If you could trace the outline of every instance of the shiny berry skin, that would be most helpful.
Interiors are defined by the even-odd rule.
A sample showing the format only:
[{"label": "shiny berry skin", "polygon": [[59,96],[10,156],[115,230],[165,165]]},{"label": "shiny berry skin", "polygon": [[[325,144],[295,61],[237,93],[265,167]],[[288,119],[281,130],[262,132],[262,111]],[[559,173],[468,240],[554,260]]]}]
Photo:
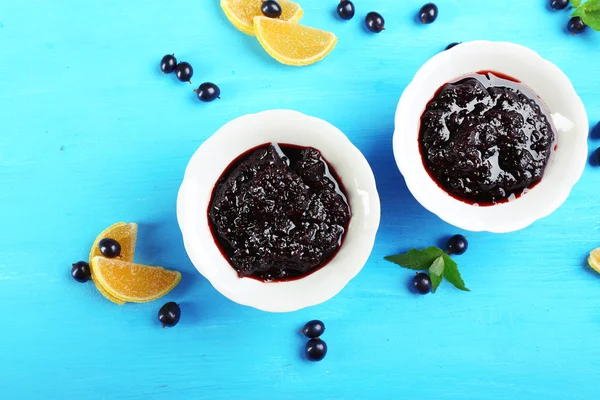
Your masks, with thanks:
[{"label": "shiny berry skin", "polygon": [[428,24],[433,22],[437,19],[438,15],[438,8],[435,4],[431,3],[427,3],[420,9],[419,14],[419,20],[424,24]]},{"label": "shiny berry skin", "polygon": [[91,274],[90,267],[88,263],[83,261],[79,261],[79,262],[72,264],[72,268],[71,273],[73,278],[78,282],[82,283],[86,282],[91,279]]},{"label": "shiny berry skin", "polygon": [[468,242],[466,238],[462,235],[454,235],[449,239],[448,244],[448,253],[455,255],[462,255],[467,251],[468,247]]},{"label": "shiny berry skin", "polygon": [[571,0],[551,0],[550,3],[550,7],[555,10],[560,10],[564,9],[569,5],[570,1]]},{"label": "shiny berry skin", "polygon": [[323,322],[319,320],[312,320],[307,322],[304,327],[301,331],[307,337],[312,339],[320,337],[325,331],[325,326]]},{"label": "shiny berry skin", "polygon": [[177,64],[175,72],[178,79],[183,82],[187,82],[191,83],[191,79],[193,75],[193,69],[191,65],[189,63],[185,62],[179,62],[181,63]]},{"label": "shiny berry skin", "polygon": [[369,12],[365,18],[365,23],[370,32],[378,33],[385,29],[384,24],[385,26],[385,21],[383,17],[379,13],[375,12]]},{"label": "shiny berry skin", "polygon": [[174,55],[166,55],[162,58],[160,66],[161,71],[165,74],[171,73],[175,70],[177,65],[177,61]]},{"label": "shiny berry skin", "polygon": [[460,42],[452,42],[454,43],[450,43],[445,49],[446,50],[448,50],[460,44]]},{"label": "shiny berry skin", "polygon": [[115,240],[110,238],[103,238],[99,243],[99,249],[102,255],[108,258],[114,258],[119,256],[121,252],[121,247],[119,243]]},{"label": "shiny berry skin", "polygon": [[158,319],[161,323],[163,328],[166,327],[173,327],[179,322],[180,318],[181,312],[180,308],[178,304],[174,302],[168,302],[161,307],[158,313]]},{"label": "shiny berry skin", "polygon": [[308,360],[313,361],[320,361],[326,356],[327,352],[327,344],[322,340],[318,338],[310,339],[307,343],[305,349],[305,353]]},{"label": "shiny berry skin", "polygon": [[354,5],[351,1],[347,0],[341,0],[337,7],[337,13],[339,17],[345,20],[349,20],[353,18],[355,14],[355,9]]},{"label": "shiny berry skin", "polygon": [[582,33],[587,27],[587,26],[580,17],[574,17],[569,20],[567,27],[568,31],[573,35]]},{"label": "shiny berry skin", "polygon": [[220,97],[220,90],[218,86],[209,82],[205,82],[207,83],[203,83],[196,89],[194,91],[197,95],[198,99],[203,102],[210,102]]},{"label": "shiny berry skin", "polygon": [[262,13],[267,17],[272,18],[278,18],[281,16],[282,10],[281,6],[276,1],[272,0],[265,0],[262,4],[261,9]]},{"label": "shiny berry skin", "polygon": [[430,293],[432,287],[432,283],[430,278],[428,274],[424,273],[417,273],[415,277],[414,278],[413,283],[416,290],[421,294],[426,294]]}]

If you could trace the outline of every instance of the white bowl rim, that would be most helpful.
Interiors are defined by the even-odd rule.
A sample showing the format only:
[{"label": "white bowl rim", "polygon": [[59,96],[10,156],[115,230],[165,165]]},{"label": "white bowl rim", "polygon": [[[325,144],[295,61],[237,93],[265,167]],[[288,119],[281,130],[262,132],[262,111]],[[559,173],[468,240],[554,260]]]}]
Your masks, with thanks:
[{"label": "white bowl rim", "polygon": [[[509,42],[471,41],[462,43],[450,49],[439,53],[430,59],[419,69],[410,83],[405,89],[399,101],[395,116],[395,129],[393,137],[393,150],[397,165],[405,180],[407,187],[419,203],[425,208],[450,224],[468,231],[485,231],[497,233],[504,233],[523,229],[539,219],[547,216],[557,209],[567,198],[584,171],[587,160],[587,150],[588,120],[584,105],[567,76],[553,63],[543,58],[536,52],[524,46]],[[473,53],[483,49],[500,53],[507,52],[519,56],[529,68],[536,68],[551,76],[554,86],[564,99],[576,108],[575,128],[577,131],[573,139],[576,143],[571,155],[574,159],[571,163],[568,177],[557,184],[556,194],[538,207],[530,207],[527,213],[520,213],[518,218],[511,219],[505,218],[501,222],[485,216],[491,216],[497,210],[508,207],[513,208],[527,197],[528,193],[515,200],[486,207],[477,207],[455,199],[438,186],[439,191],[434,196],[426,195],[423,189],[422,173],[418,177],[415,171],[419,169],[425,169],[421,162],[419,166],[406,163],[405,151],[415,151],[402,146],[403,133],[402,128],[407,112],[414,103],[415,95],[423,87],[423,80],[440,68],[448,68],[448,64],[460,57],[473,57]],[[478,218],[465,218],[466,207],[474,207],[489,211],[478,214]],[[484,70],[503,72],[491,66],[487,68],[478,68],[458,74],[455,79],[465,75]],[[444,197],[444,204],[442,207],[436,198]],[[414,143],[418,147],[418,132]],[[555,156],[561,150],[560,141]],[[428,174],[429,181],[437,186]],[[552,162],[547,168],[546,174],[552,166]],[[539,185],[546,180],[546,175]],[[434,92],[428,98],[433,98]]]},{"label": "white bowl rim", "polygon": [[[373,173],[365,157],[338,128],[321,119],[290,110],[270,110],[252,114],[243,115],[228,122],[201,144],[189,161],[178,195],[177,204],[177,216],[186,251],[196,269],[224,296],[237,303],[270,312],[288,312],[319,304],[331,298],[341,291],[362,269],[371,253],[380,221],[380,202]],[[301,279],[285,282],[265,283],[249,278],[239,278],[236,272],[220,253],[211,236],[211,244],[199,239],[198,229],[205,229],[210,232],[209,226],[199,227],[201,223],[190,221],[188,214],[194,214],[202,221],[201,215],[190,210],[200,197],[206,197],[206,193],[199,193],[195,181],[199,176],[198,171],[209,162],[208,158],[211,152],[232,140],[243,141],[252,136],[236,138],[236,133],[261,121],[265,130],[271,129],[272,125],[291,129],[302,125],[315,128],[321,137],[310,145],[321,151],[324,157],[334,168],[342,180],[350,201],[353,214],[342,246],[334,258],[324,267]],[[256,144],[248,146],[244,151],[227,151],[223,162],[224,168],[218,167],[218,176],[212,182],[208,195],[209,200],[215,182],[230,162],[245,151],[263,143],[274,142],[307,145],[304,138],[296,140],[268,140],[256,139]],[[303,290],[299,285],[309,286],[314,282],[316,290]],[[336,165],[340,157],[349,159],[343,166]],[[359,218],[364,211],[360,207],[365,207],[366,216]],[[342,266],[340,261],[343,254],[346,261]],[[216,258],[215,251],[219,253],[220,263]],[[292,294],[301,289],[302,295]],[[348,176],[348,164],[352,174]],[[355,246],[347,246],[350,240]],[[270,291],[274,287],[280,287],[275,291]],[[360,243],[353,242],[360,237]],[[337,152],[332,156],[332,148]]]}]

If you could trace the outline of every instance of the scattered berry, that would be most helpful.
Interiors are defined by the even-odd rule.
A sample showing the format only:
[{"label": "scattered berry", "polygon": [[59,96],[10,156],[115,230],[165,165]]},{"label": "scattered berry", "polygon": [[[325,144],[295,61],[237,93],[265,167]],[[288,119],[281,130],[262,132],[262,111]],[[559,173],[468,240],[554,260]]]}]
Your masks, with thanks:
[{"label": "scattered berry", "polygon": [[385,29],[384,24],[385,26],[385,21],[383,17],[379,13],[375,12],[369,12],[365,18],[365,22],[367,27],[371,32],[378,33]]},{"label": "scattered berry", "polygon": [[462,235],[454,235],[449,239],[448,244],[448,253],[455,255],[460,255],[464,254],[467,250],[468,246],[468,242],[466,238]]},{"label": "scattered berry", "polygon": [[347,0],[341,0],[337,7],[337,13],[339,17],[345,20],[349,20],[353,18],[355,14],[355,9],[354,5],[351,1]]},{"label": "scattered berry", "polygon": [[596,139],[600,138],[600,122],[599,122],[592,128],[590,132],[590,136],[591,138]]},{"label": "scattered berry", "polygon": [[304,335],[311,339],[320,337],[325,331],[325,326],[323,322],[319,320],[312,320],[307,322],[304,327],[301,331]]},{"label": "scattered berry", "polygon": [[179,322],[180,318],[181,312],[180,308],[178,304],[174,302],[168,302],[161,307],[158,313],[158,319],[162,324],[163,328],[166,327],[173,327]]},{"label": "scattered berry", "polygon": [[310,339],[307,343],[305,349],[307,358],[311,361],[320,361],[326,356],[327,352],[327,344],[322,340],[318,338]]},{"label": "scattered berry", "polygon": [[569,5],[570,1],[571,0],[551,0],[550,3],[551,8],[555,10],[560,10],[564,9]]},{"label": "scattered berry", "polygon": [[220,90],[218,86],[209,82],[205,82],[207,83],[203,83],[196,89],[194,91],[197,95],[199,100],[205,102],[210,102],[220,97]]},{"label": "scattered berry", "polygon": [[99,241],[99,249],[102,255],[108,258],[114,258],[119,256],[121,252],[121,247],[119,243],[115,240],[110,238],[105,238]]},{"label": "scattered berry", "polygon": [[587,26],[580,17],[574,17],[569,20],[567,27],[568,31],[573,35],[581,33],[587,28]]},{"label": "scattered berry", "polygon": [[79,261],[79,262],[72,264],[72,269],[71,273],[73,278],[77,281],[81,283],[86,282],[91,279],[91,274],[90,267],[88,263],[83,261]]},{"label": "scattered berry", "polygon": [[428,274],[424,273],[420,272],[422,273],[417,273],[414,279],[413,283],[416,290],[421,294],[426,294],[430,292],[432,287],[432,283],[430,278]]},{"label": "scattered berry", "polygon": [[600,148],[597,148],[592,154],[590,161],[591,161],[591,164],[595,166],[599,166],[600,164]]},{"label": "scattered berry", "polygon": [[419,20],[424,24],[428,24],[433,22],[437,19],[438,15],[438,8],[435,4],[431,3],[427,3],[420,9],[419,14]]},{"label": "scattered berry", "polygon": [[174,55],[166,55],[162,58],[160,66],[161,70],[164,74],[172,73],[175,70],[177,65],[177,61]]},{"label": "scattered berry", "polygon": [[267,1],[263,1],[261,9],[262,13],[267,17],[272,18],[278,18],[281,16],[282,10],[281,6],[274,0],[265,0]]},{"label": "scattered berry", "polygon": [[191,83],[191,79],[193,75],[193,69],[191,65],[189,63],[185,62],[180,62],[176,67],[176,75],[179,80],[183,82],[187,82]]},{"label": "scattered berry", "polygon": [[460,44],[460,42],[452,42],[454,43],[450,43],[445,49],[446,50],[448,50]]}]

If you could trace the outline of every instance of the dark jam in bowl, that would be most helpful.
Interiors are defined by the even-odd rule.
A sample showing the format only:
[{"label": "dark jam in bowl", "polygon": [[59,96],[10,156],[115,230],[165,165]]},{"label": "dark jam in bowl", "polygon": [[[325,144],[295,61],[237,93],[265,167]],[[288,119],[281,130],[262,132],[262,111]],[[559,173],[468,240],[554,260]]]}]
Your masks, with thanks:
[{"label": "dark jam in bowl", "polygon": [[537,184],[541,180],[552,154],[555,141],[555,133],[544,111],[544,105],[532,91],[512,78],[492,72],[481,72],[442,86],[428,105],[422,116],[419,138],[421,155],[426,169],[439,186],[452,196],[464,202],[486,206],[507,201],[520,195]]},{"label": "dark jam in bowl", "polygon": [[265,144],[250,150],[240,156],[228,167],[215,185],[208,210],[209,221],[213,235],[223,254],[241,277],[249,277],[264,281],[285,281],[301,278],[324,266],[335,255],[342,244],[351,216],[350,209],[344,189],[335,172],[316,149],[284,144]]}]

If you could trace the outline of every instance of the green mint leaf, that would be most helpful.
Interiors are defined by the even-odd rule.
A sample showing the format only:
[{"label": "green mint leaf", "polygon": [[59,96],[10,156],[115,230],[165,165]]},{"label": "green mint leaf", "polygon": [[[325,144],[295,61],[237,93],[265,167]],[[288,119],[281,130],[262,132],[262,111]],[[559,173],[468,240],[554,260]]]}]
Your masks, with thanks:
[{"label": "green mint leaf", "polygon": [[429,269],[429,272],[431,275],[442,276],[444,269],[445,264],[443,255],[441,256],[440,256],[434,261]]},{"label": "green mint leaf", "polygon": [[600,10],[600,0],[587,0],[583,5],[584,10],[589,13],[590,12],[592,12]]},{"label": "green mint leaf", "polygon": [[429,269],[430,277],[432,284],[432,292],[435,293],[442,280],[442,276],[444,271],[445,265],[444,257],[445,256],[441,255],[437,258],[436,258]]},{"label": "green mint leaf", "polygon": [[432,273],[431,275],[430,273],[430,279],[432,283],[432,292],[435,293],[438,287],[442,281],[442,275],[436,275]]},{"label": "green mint leaf", "polygon": [[436,247],[430,247],[421,250],[413,249],[406,253],[384,257],[386,260],[397,264],[405,268],[416,270],[428,270],[436,259],[441,256],[444,252],[440,249]]},{"label": "green mint leaf", "polygon": [[600,7],[599,9],[592,11],[585,12],[585,14],[581,17],[584,23],[594,30],[596,31],[600,31]]},{"label": "green mint leaf", "polygon": [[571,0],[571,2],[572,6],[576,8],[580,6],[581,2],[581,0]]},{"label": "green mint leaf", "polygon": [[458,265],[449,255],[445,254],[443,256],[445,265],[443,275],[445,279],[453,285],[460,290],[467,291],[471,291],[466,287],[458,269]]},{"label": "green mint leaf", "polygon": [[[600,4],[598,4],[595,9],[587,11],[581,16],[583,22],[591,28],[596,31],[600,31]],[[584,7],[589,3],[585,3]]]}]

